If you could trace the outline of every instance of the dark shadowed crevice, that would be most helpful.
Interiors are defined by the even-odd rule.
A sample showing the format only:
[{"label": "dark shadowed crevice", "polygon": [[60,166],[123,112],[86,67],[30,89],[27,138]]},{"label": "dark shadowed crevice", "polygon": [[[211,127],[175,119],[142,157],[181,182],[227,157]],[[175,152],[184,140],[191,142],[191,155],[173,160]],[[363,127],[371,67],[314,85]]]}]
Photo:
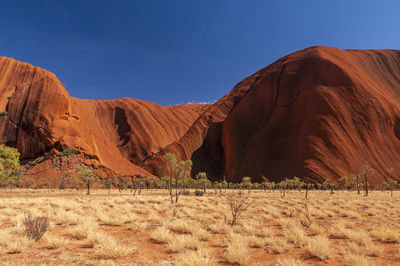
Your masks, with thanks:
[{"label": "dark shadowed crevice", "polygon": [[191,159],[193,163],[191,174],[194,178],[199,172],[206,172],[209,179],[213,181],[219,181],[223,178],[224,170],[224,154],[222,144],[221,145],[222,128],[223,122],[217,123],[211,123],[208,130],[205,138],[202,145],[192,155]]},{"label": "dark shadowed crevice", "polygon": [[394,133],[398,140],[400,141],[400,118],[396,118],[395,120],[394,127]]},{"label": "dark shadowed crevice", "polygon": [[119,146],[121,147],[125,145],[129,142],[130,138],[131,127],[129,123],[128,122],[125,110],[119,107],[116,107],[115,111],[115,115],[114,122],[117,126],[117,131],[120,138],[120,141]]}]

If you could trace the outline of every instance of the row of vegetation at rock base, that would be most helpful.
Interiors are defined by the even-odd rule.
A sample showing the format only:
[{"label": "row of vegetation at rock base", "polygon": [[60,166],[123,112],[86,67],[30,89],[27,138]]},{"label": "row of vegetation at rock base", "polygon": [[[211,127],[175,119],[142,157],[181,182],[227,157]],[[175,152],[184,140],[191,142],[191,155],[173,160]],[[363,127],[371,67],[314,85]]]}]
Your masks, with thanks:
[{"label": "row of vegetation at rock base", "polygon": [[[47,188],[57,188],[61,189],[68,188],[74,183],[76,190],[86,186],[88,195],[93,185],[111,190],[113,186],[120,190],[131,189],[134,195],[140,194],[142,189],[162,188],[167,190],[170,203],[171,216],[176,217],[182,206],[180,200],[181,196],[190,195],[189,189],[195,189],[194,195],[201,196],[208,192],[208,189],[215,189],[214,195],[221,196],[230,210],[224,214],[224,222],[232,228],[254,202],[251,200],[252,190],[266,191],[279,190],[283,198],[291,190],[305,190],[306,198],[310,190],[319,189],[333,192],[339,188],[350,190],[359,189],[364,185],[368,185],[368,174],[373,170],[368,166],[363,166],[360,174],[352,177],[344,177],[340,179],[338,185],[328,183],[318,184],[305,183],[300,178],[296,177],[278,183],[270,182],[265,178],[262,183],[252,183],[250,177],[244,177],[240,184],[229,183],[225,181],[219,182],[212,182],[208,180],[206,173],[198,173],[195,178],[190,178],[192,164],[191,160],[179,161],[175,155],[170,153],[165,155],[165,164],[162,169],[164,173],[162,178],[153,177],[145,178],[139,175],[135,176],[118,176],[111,178],[102,179],[97,176],[95,169],[82,165],[75,165],[75,175],[71,174],[60,179]],[[19,169],[19,155],[16,149],[0,146],[0,166],[2,171],[1,180],[19,180],[13,186],[18,187],[20,182],[27,182],[27,176],[13,174]],[[44,235],[48,228],[48,219],[44,216],[34,217],[26,216],[24,220],[25,234],[28,238],[37,241]],[[302,224],[309,228],[313,222],[307,206],[309,201],[305,201],[304,208],[295,208],[303,217]],[[392,170],[388,170],[386,180],[397,186],[399,185],[391,176]],[[48,181],[57,180],[49,178]],[[366,189],[365,195],[369,195]]]},{"label": "row of vegetation at rock base", "polygon": [[[336,183],[325,181],[322,184],[318,183],[307,183],[301,180],[299,177],[287,178],[279,183],[271,182],[266,178],[262,177],[264,181],[259,183],[253,183],[250,177],[243,177],[242,182],[238,183],[226,182],[224,177],[221,181],[213,182],[209,180],[205,172],[199,172],[193,179],[190,175],[192,164],[191,160],[179,161],[175,154],[168,153],[164,156],[165,164],[159,168],[164,175],[160,178],[153,176],[149,177],[145,177],[138,175],[131,176],[127,175],[102,178],[98,177],[95,169],[81,163],[77,159],[73,163],[73,169],[58,178],[52,177],[41,178],[36,180],[31,178],[23,172],[20,171],[19,154],[15,148],[0,145],[0,186],[14,188],[19,187],[23,188],[50,189],[80,189],[85,187],[88,195],[92,187],[97,188],[107,188],[110,192],[112,188],[116,188],[120,191],[127,189],[133,190],[134,195],[140,194],[142,189],[168,189],[171,193],[171,202],[176,201],[180,194],[187,194],[189,189],[196,189],[194,193],[199,196],[203,195],[209,189],[214,189],[221,194],[227,189],[235,189],[246,190],[250,193],[251,190],[280,190],[284,197],[286,192],[294,189],[305,190],[305,196],[307,199],[309,190],[328,190],[333,194],[335,190],[357,190],[359,195],[362,189],[366,197],[371,189],[380,190],[390,190],[393,196],[393,190],[400,188],[400,183],[392,175],[394,169],[388,169],[380,172],[385,179],[384,183],[371,185],[368,181],[368,177],[374,170],[367,163],[361,167],[360,173],[353,175],[340,178]],[[70,157],[77,153],[73,150],[68,148],[58,154],[57,157]],[[36,159],[25,167],[29,169],[44,161],[43,156]],[[61,160],[54,162],[54,167],[61,169]]]}]

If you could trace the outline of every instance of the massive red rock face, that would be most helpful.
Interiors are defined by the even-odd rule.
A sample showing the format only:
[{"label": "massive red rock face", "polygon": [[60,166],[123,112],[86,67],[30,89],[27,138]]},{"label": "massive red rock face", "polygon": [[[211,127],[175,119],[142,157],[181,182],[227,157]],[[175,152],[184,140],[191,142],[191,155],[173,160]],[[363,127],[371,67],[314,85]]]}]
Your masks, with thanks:
[{"label": "massive red rock face", "polygon": [[127,98],[107,101],[82,100],[70,97],[55,75],[39,68],[7,58],[0,58],[0,109],[9,112],[0,118],[0,141],[17,147],[24,158],[33,158],[55,149],[61,150],[67,147],[77,150],[101,165],[120,174],[158,174],[165,152],[174,152],[182,159],[192,159],[194,164],[192,174],[205,170],[212,179],[217,180],[225,176],[228,181],[240,181],[243,176],[251,176],[254,181],[260,181],[262,175],[275,181],[294,176],[320,182],[324,180],[334,181],[343,176],[359,172],[361,166],[367,162],[376,170],[370,182],[382,182],[381,171],[391,167],[395,168],[395,178],[400,172],[400,52],[392,50],[343,50],[325,47],[312,47],[286,56],[242,81],[228,94],[213,105],[188,105],[164,107],[151,103]]},{"label": "massive red rock face", "polygon": [[[325,47],[312,47],[284,57],[241,82],[231,92],[201,115],[182,138],[167,148],[163,153],[171,151],[179,154],[182,159],[191,158],[194,162],[195,171],[206,171],[215,178],[225,177],[231,181],[240,181],[243,176],[249,176],[258,181],[264,176],[272,180],[279,181],[287,177],[299,176],[305,179],[321,182],[325,180],[334,181],[343,176],[360,172],[360,167],[368,162],[376,170],[370,182],[382,182],[381,171],[393,167],[396,173],[400,175],[400,124],[399,120],[400,72],[400,52],[391,50],[343,50]],[[156,158],[154,165],[150,170],[155,171],[162,158]]]},{"label": "massive red rock face", "polygon": [[[263,70],[259,79],[226,118],[223,125],[222,142],[225,153],[225,167],[227,176],[237,179],[245,175],[256,177],[261,175],[278,178],[297,176],[306,177],[320,181],[328,179],[332,181],[346,175],[360,171],[360,166],[368,162],[374,169],[383,170],[393,166],[399,174],[400,164],[398,160],[400,153],[400,145],[398,133],[400,84],[400,52],[387,50],[365,51],[349,50],[345,51],[333,48],[317,47],[297,52],[282,59]],[[375,181],[379,181],[380,173],[374,175]]]},{"label": "massive red rock face", "polygon": [[55,148],[60,151],[68,147],[83,153],[89,158],[97,160],[99,165],[111,169],[118,174],[129,174],[140,173],[150,175],[142,167],[148,157],[162,149],[172,142],[180,138],[197,118],[200,112],[205,109],[208,105],[187,105],[164,107],[148,102],[126,98],[122,99],[102,101],[84,100],[71,97],[54,74],[37,67],[8,58],[0,57],[0,110],[9,113],[0,117],[0,141],[8,145],[17,147],[21,154],[23,159],[36,158]]}]

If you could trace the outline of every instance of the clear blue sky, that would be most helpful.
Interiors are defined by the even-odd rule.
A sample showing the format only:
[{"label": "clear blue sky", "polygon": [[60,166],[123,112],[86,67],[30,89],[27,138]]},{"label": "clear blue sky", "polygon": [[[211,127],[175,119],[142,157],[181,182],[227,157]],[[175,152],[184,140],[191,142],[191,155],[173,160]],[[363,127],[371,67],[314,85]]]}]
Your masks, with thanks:
[{"label": "clear blue sky", "polygon": [[169,0],[116,0],[38,1],[0,0],[0,55],[10,57],[42,67],[55,73],[66,86],[70,94],[75,97],[97,99],[109,99],[128,97],[151,101],[165,106],[195,101],[204,102],[215,101],[227,93],[242,79],[288,53],[314,45],[334,46],[340,48],[400,48],[400,1],[370,1],[278,0],[183,0],[179,1]]}]

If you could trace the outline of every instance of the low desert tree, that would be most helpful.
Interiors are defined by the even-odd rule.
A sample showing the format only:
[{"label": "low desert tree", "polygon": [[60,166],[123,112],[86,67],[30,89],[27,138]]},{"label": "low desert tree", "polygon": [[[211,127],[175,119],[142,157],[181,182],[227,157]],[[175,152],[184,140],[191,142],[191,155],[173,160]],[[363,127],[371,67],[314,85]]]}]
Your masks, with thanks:
[{"label": "low desert tree", "polygon": [[79,190],[85,183],[81,180],[81,178],[77,176],[71,175],[68,180],[67,187],[73,189]]},{"label": "low desert tree", "polygon": [[51,177],[44,177],[40,179],[39,178],[40,187],[46,189],[46,187],[49,191],[51,188]]},{"label": "low desert tree", "polygon": [[193,180],[192,182],[192,178],[183,178],[182,181],[181,185],[183,189],[184,187],[185,191],[187,188],[191,188]]},{"label": "low desert tree", "polygon": [[253,190],[257,190],[261,189],[261,187],[260,183],[252,183],[251,189],[252,188]]},{"label": "low desert tree", "polygon": [[261,177],[262,181],[261,184],[261,188],[265,191],[267,190],[269,181],[266,177],[262,175]]},{"label": "low desert tree", "polygon": [[310,183],[305,183],[304,186],[306,192],[305,195],[305,199],[308,199],[308,194],[309,190],[314,188],[314,184]]},{"label": "low desert tree", "polygon": [[17,149],[3,145],[0,145],[0,173],[3,175],[8,175],[15,171],[17,171],[20,165],[19,163],[19,159],[20,155]]},{"label": "low desert tree", "polygon": [[87,191],[87,195],[90,195],[90,190],[93,184],[95,184],[99,179],[95,172],[93,168],[86,166],[78,166],[77,171],[78,169],[77,173],[80,178],[85,185],[86,185]]},{"label": "low desert tree", "polygon": [[348,190],[349,188],[350,180],[347,176],[343,176],[345,177],[340,177],[342,178],[338,179],[339,187],[342,189],[346,189]]},{"label": "low desert tree", "polygon": [[368,196],[368,189],[369,185],[368,180],[369,175],[373,172],[373,170],[369,165],[367,162],[365,165],[361,166],[361,174],[364,180],[364,196]]},{"label": "low desert tree", "polygon": [[13,187],[13,188],[18,187],[19,184],[21,184],[21,178],[23,178],[24,177],[23,172],[19,171],[15,171],[8,175],[4,175],[3,178],[0,178],[0,184]]},{"label": "low desert tree", "polygon": [[[224,179],[221,183],[221,185],[222,189],[225,189],[225,191],[228,187],[228,182]],[[219,192],[222,194],[222,190]]]},{"label": "low desert tree", "polygon": [[22,176],[19,180],[19,187],[23,187],[28,189],[34,186],[35,182],[33,179],[27,176]]},{"label": "low desert tree", "polygon": [[219,191],[219,195],[222,195],[222,183],[218,181],[214,181],[213,184],[213,186],[217,194],[217,191]]},{"label": "low desert tree", "polygon": [[113,176],[115,177],[106,178],[104,181],[104,185],[107,190],[108,188],[108,195],[110,195],[111,189],[117,177],[118,176]]},{"label": "low desert tree", "polygon": [[393,197],[393,192],[394,188],[398,186],[398,181],[392,178],[392,176],[393,168],[388,168],[387,170],[382,173],[383,178],[385,179],[385,183],[383,184],[389,188],[391,193],[391,197]]},{"label": "low desert tree", "polygon": [[336,187],[334,183],[329,183],[330,194],[332,194],[330,195],[334,194],[334,189],[336,189]]},{"label": "low desert tree", "polygon": [[305,183],[301,181],[300,178],[295,176],[291,179],[287,179],[287,184],[289,189],[297,189],[301,190],[301,189],[304,184]]},{"label": "low desert tree", "polygon": [[326,180],[324,180],[322,184],[322,189],[324,190],[328,190],[329,188],[329,182]]},{"label": "low desert tree", "polygon": [[36,182],[36,184],[35,188],[38,189],[42,189],[46,187],[47,186],[47,182],[46,178],[38,178]]},{"label": "low desert tree", "polygon": [[67,174],[62,176],[58,179],[58,189],[60,190],[65,189],[67,185],[70,178],[70,176],[71,175]]},{"label": "low desert tree", "polygon": [[263,189],[264,187],[266,191],[267,189],[271,191],[270,192],[277,187],[277,184],[274,182],[263,181],[262,183]]},{"label": "low desert tree", "polygon": [[9,184],[14,184],[18,183],[12,175],[15,172],[19,169],[20,165],[19,161],[20,155],[17,149],[3,145],[0,145],[0,183],[8,185]]},{"label": "low desert tree", "polygon": [[172,187],[172,182],[170,182],[170,177],[168,176],[163,176],[160,178],[160,182],[161,188],[169,190],[170,188],[170,183]]},{"label": "low desert tree", "polygon": [[373,190],[378,191],[378,190],[382,190],[385,186],[383,185],[382,187],[382,184],[375,184],[377,183],[373,184],[372,185]]},{"label": "low desert tree", "polygon": [[322,189],[325,190],[329,190],[331,195],[335,193],[334,192],[335,184],[333,183],[331,183],[327,180],[325,180],[322,184]]},{"label": "low desert tree", "polygon": [[185,180],[188,188],[195,188],[197,189],[199,185],[198,186],[198,181],[196,179],[192,178],[186,178]]},{"label": "low desert tree", "polygon": [[225,174],[222,178],[220,184],[221,182],[221,186],[220,195],[222,195],[222,191],[223,189],[225,190],[229,188],[229,185],[227,181],[226,182],[226,177]]},{"label": "low desert tree", "polygon": [[48,178],[47,176],[48,189],[55,189],[57,187],[58,183],[58,178],[49,176]]},{"label": "low desert tree", "polygon": [[349,191],[354,189],[355,187],[356,189],[357,179],[356,175],[350,175],[352,176],[347,177],[349,176],[340,177],[342,178],[338,179],[338,187],[343,190],[345,189]]},{"label": "low desert tree", "polygon": [[164,159],[166,164],[164,168],[165,174],[162,179],[166,184],[166,186],[169,192],[170,198],[171,203],[173,208],[173,216],[175,217],[177,213],[178,209],[178,204],[179,198],[182,193],[183,189],[183,179],[189,175],[192,167],[192,161],[190,160],[183,161],[179,161],[176,155],[172,153],[168,153],[164,155]]},{"label": "low desert tree", "polygon": [[144,177],[141,175],[139,174],[134,177],[131,176],[132,184],[134,188],[134,191],[133,196],[135,196],[137,192],[139,196],[140,195],[142,190],[143,186],[145,183]]},{"label": "low desert tree", "polygon": [[117,184],[119,192],[122,193],[122,191],[128,188],[128,183],[127,176],[117,176],[116,181],[117,179]]},{"label": "low desert tree", "polygon": [[208,185],[208,180],[206,172],[200,172],[195,176],[197,177],[195,177],[198,182],[198,184],[202,187],[203,191],[203,195],[204,194],[206,193],[207,183]]},{"label": "low desert tree", "polygon": [[228,183],[224,180],[221,182],[216,181],[214,182],[214,186],[217,190],[218,188],[219,194],[221,197],[223,194],[223,190],[226,189],[227,189],[228,185]]},{"label": "low desert tree", "polygon": [[352,176],[351,178],[352,180],[355,184],[356,190],[357,188],[357,192],[360,196],[360,175],[358,172],[357,174]]},{"label": "low desert tree", "polygon": [[249,194],[252,187],[251,177],[244,177],[242,178],[241,187],[248,190],[248,192]]},{"label": "low desert tree", "polygon": [[266,185],[270,182],[266,181],[262,181],[260,185],[261,189],[264,191],[266,191],[268,187],[268,185]]},{"label": "low desert tree", "polygon": [[288,188],[288,184],[287,180],[289,179],[286,179],[282,181],[277,184],[277,185],[281,192],[281,196],[284,197],[285,197],[287,188]]},{"label": "low desert tree", "polygon": [[154,188],[156,188],[158,183],[158,179],[154,176],[150,176],[150,177],[146,179],[147,186],[150,191]]},{"label": "low desert tree", "polygon": [[246,195],[241,191],[237,192],[233,192],[227,193],[225,195],[226,204],[227,202],[230,212],[230,217],[225,216],[225,221],[232,227],[234,226],[236,222],[249,207],[249,206],[254,202],[250,201],[249,195]]}]

